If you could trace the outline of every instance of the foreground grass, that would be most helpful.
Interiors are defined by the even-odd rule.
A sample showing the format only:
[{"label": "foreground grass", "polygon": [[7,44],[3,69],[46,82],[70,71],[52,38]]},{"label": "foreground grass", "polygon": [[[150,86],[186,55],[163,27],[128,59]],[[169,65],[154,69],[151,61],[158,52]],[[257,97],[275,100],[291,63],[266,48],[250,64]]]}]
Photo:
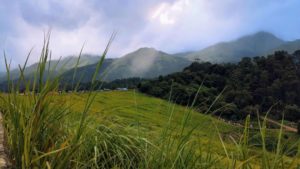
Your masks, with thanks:
[{"label": "foreground grass", "polygon": [[[240,146],[238,142],[243,136],[244,128],[239,126],[232,125],[208,115],[204,115],[189,108],[170,103],[166,101],[144,95],[133,90],[131,91],[118,91],[98,92],[90,109],[90,116],[88,122],[89,129],[94,130],[100,125],[104,125],[114,130],[120,130],[128,135],[138,138],[144,138],[153,144],[158,145],[162,144],[161,137],[167,127],[169,127],[168,137],[174,140],[180,140],[183,136],[179,134],[184,127],[186,133],[193,131],[188,140],[193,142],[197,146],[196,151],[197,154],[209,154],[209,160],[205,162],[205,167],[212,165],[211,167],[216,168],[227,166],[229,168],[236,167],[234,163],[238,164],[242,164],[243,159],[239,159],[234,155],[238,154]],[[251,130],[248,135],[249,148],[249,158],[254,158],[248,162],[257,167],[261,165],[259,160],[262,160],[261,153],[265,153],[270,159],[275,158],[276,151],[277,139],[280,130],[266,130],[267,132],[264,139],[266,140],[266,149],[270,149],[265,151],[260,148],[262,144],[261,139],[260,131],[256,130]],[[66,102],[70,107],[73,112],[69,120],[75,122],[78,117],[80,110],[84,108],[86,97],[88,97],[87,93],[68,93],[55,96],[57,102]],[[281,139],[282,153],[282,161],[286,161],[286,164],[292,163],[294,157],[288,156],[292,146],[293,149],[297,148],[298,136],[293,133],[281,133],[286,137]],[[182,120],[185,119],[187,113],[191,113],[187,124],[183,126]],[[172,116],[170,124],[168,122]],[[198,162],[202,162],[199,157]]]}]

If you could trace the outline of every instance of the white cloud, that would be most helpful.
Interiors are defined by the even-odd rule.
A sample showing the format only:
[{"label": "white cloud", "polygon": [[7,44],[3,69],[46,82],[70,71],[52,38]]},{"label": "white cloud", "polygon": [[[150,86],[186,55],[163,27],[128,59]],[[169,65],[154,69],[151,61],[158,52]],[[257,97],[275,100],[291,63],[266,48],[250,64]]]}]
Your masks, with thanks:
[{"label": "white cloud", "polygon": [[158,20],[161,24],[166,25],[174,25],[177,20],[177,18],[189,4],[189,0],[178,0],[171,4],[171,3],[164,2],[162,3],[152,12],[151,17],[152,20]]},{"label": "white cloud", "polygon": [[[15,63],[22,63],[25,59],[27,52],[34,46],[34,52],[30,63],[35,61],[39,54],[43,40],[43,32],[52,27],[51,47],[53,51],[54,58],[78,53],[83,43],[86,42],[85,49],[85,53],[100,54],[105,47],[111,33],[117,29],[118,34],[109,52],[109,56],[118,57],[144,46],[156,48],[170,53],[191,50],[197,50],[217,42],[231,40],[243,35],[262,30],[270,31],[292,40],[300,37],[299,29],[300,13],[297,8],[300,4],[299,0],[282,1],[264,0],[183,0],[153,0],[149,1],[131,0],[119,0],[101,1],[93,0],[89,1],[81,0],[46,0],[37,2],[33,0],[21,1],[2,0],[0,8],[0,50],[5,50]],[[0,59],[0,64],[4,61]],[[0,70],[4,67],[0,65]]]},{"label": "white cloud", "polygon": [[[100,24],[102,19],[98,12],[94,11],[87,5],[83,3],[82,4],[74,3],[65,3],[63,7],[73,9],[76,14],[77,11],[77,15],[81,15],[80,11],[85,11],[89,10],[89,14],[90,16],[85,22],[81,23],[78,27],[70,29],[66,29],[59,26],[54,23],[49,22],[41,22],[41,24],[35,24],[26,20],[21,13],[23,11],[16,11],[18,12],[14,17],[14,22],[12,26],[15,30],[13,35],[7,35],[5,39],[5,45],[1,46],[8,52],[8,57],[12,57],[12,63],[14,67],[18,64],[22,64],[25,60],[27,54],[33,47],[33,51],[29,61],[31,63],[36,62],[40,54],[42,47],[44,35],[47,31],[51,30],[51,34],[50,45],[51,50],[53,59],[56,59],[62,56],[78,54],[83,44],[85,44],[84,52],[100,55],[104,49],[112,31],[108,31]],[[43,3],[39,5],[44,9],[46,13],[51,10],[48,3]],[[77,7],[81,6],[81,8]]]}]

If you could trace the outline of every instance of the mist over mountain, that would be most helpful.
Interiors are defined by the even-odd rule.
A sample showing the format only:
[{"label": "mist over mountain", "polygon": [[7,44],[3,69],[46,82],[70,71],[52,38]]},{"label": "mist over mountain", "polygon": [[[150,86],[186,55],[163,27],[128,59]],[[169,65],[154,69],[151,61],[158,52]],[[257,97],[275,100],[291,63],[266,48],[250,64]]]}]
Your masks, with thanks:
[{"label": "mist over mountain", "polygon": [[115,60],[109,69],[107,74],[104,80],[110,81],[111,80],[125,78],[134,77],[151,78],[156,77],[160,75],[164,75],[178,71],[181,71],[185,67],[192,63],[187,59],[174,56],[161,51],[159,51],[153,48],[141,48],[137,50],[124,56],[119,59]]},{"label": "mist over mountain", "polygon": [[[183,70],[187,66],[192,63],[187,59],[174,56],[157,50],[153,48],[141,48],[120,58],[116,59],[105,59],[98,73],[98,80],[110,81],[114,80],[134,77],[147,78],[152,78],[156,77],[160,75],[164,75],[172,73]],[[76,74],[75,81],[86,82],[91,81],[94,73],[96,69],[97,64],[94,64],[81,67],[76,70]],[[62,78],[67,81],[72,80],[75,69],[71,69],[63,74]]]}]

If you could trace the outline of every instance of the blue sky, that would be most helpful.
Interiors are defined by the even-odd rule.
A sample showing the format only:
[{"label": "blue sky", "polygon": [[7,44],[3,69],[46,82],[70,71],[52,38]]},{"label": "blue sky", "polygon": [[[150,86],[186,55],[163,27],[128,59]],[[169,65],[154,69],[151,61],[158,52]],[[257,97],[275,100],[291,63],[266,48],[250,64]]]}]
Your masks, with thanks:
[{"label": "blue sky", "polygon": [[[0,0],[0,50],[5,50],[14,65],[24,62],[27,52],[33,47],[33,53],[30,59],[31,64],[37,60],[43,39],[43,33],[51,28],[52,32],[51,43],[52,54],[54,58],[80,53],[78,52],[85,41],[84,53],[98,54],[102,52],[112,32],[117,30],[118,34],[109,53],[109,57],[118,57],[143,46],[152,47],[171,53],[193,50],[198,50],[217,42],[231,40],[241,36],[263,30],[268,31],[285,40],[294,40],[300,38],[300,0],[294,0],[101,0],[7,0]],[[3,57],[0,57],[0,70],[3,70]]]}]

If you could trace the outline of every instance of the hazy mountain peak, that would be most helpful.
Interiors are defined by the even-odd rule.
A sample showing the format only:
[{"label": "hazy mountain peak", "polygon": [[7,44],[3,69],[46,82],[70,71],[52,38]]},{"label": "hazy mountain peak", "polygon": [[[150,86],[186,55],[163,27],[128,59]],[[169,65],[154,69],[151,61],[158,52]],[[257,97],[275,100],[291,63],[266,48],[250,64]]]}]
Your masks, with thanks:
[{"label": "hazy mountain peak", "polygon": [[[99,55],[85,54],[87,53],[81,55],[82,60],[83,59],[97,58],[101,57]],[[76,58],[76,59],[80,56],[78,55],[71,55],[61,58],[64,59],[72,59]]]},{"label": "hazy mountain peak", "polygon": [[[133,59],[134,58],[136,60],[140,60],[142,62],[147,62],[147,61],[151,62],[147,59],[153,59],[159,57],[167,56],[170,55],[166,53],[161,51],[157,50],[154,48],[142,47],[144,48],[140,48],[137,50],[127,54],[119,59],[121,60],[125,60],[129,58]],[[145,59],[147,60],[144,60]]]},{"label": "hazy mountain peak", "polygon": [[273,34],[269,32],[263,31],[259,31],[259,32],[249,35],[244,36],[237,40],[248,40],[248,41],[252,40],[253,42],[264,41],[273,42],[282,43],[285,41],[277,37]]},{"label": "hazy mountain peak", "polygon": [[168,54],[164,52],[163,52],[151,47],[144,47],[140,48],[137,50],[129,54],[137,53],[143,55],[149,55],[154,54],[152,55],[159,54]]},{"label": "hazy mountain peak", "polygon": [[145,50],[152,51],[158,51],[154,48],[152,47],[142,47],[140,48],[136,51],[141,51]]},{"label": "hazy mountain peak", "polygon": [[265,31],[261,31],[257,32],[251,35],[254,36],[267,37],[276,37],[277,38],[275,35],[269,32]]},{"label": "hazy mountain peak", "polygon": [[237,62],[243,57],[252,57],[260,55],[263,55],[269,51],[285,43],[285,41],[268,32],[262,31],[253,34],[244,36],[236,40],[231,41],[219,43],[215,45],[210,46],[204,49],[186,56],[192,60],[198,59],[199,60],[213,62]]}]

